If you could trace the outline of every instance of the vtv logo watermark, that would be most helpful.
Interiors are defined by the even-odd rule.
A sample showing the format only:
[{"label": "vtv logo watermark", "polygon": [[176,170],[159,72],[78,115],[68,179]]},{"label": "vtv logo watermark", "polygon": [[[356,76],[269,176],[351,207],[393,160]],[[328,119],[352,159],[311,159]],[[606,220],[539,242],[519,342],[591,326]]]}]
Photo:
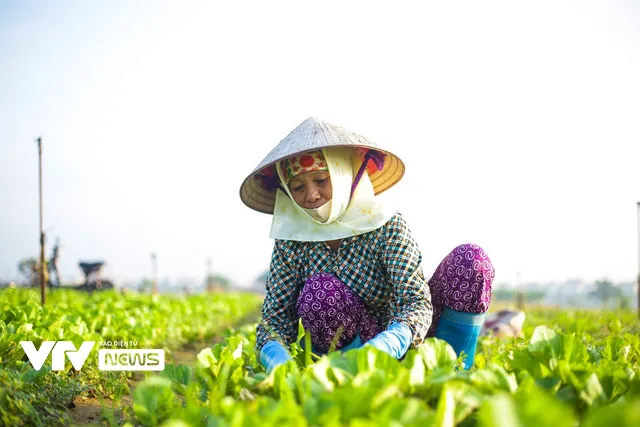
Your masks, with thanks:
[{"label": "vtv logo watermark", "polygon": [[52,353],[52,370],[56,371],[60,371],[64,370],[65,360],[65,356],[69,358],[73,366],[76,370],[80,370],[83,366],[96,341],[84,341],[78,351],[71,341],[43,341],[38,351],[32,341],[19,341],[33,367],[36,370],[40,370],[50,353]]},{"label": "vtv logo watermark", "polygon": [[99,370],[106,371],[163,371],[165,364],[165,355],[163,349],[102,349],[98,351],[99,357],[98,364]]},{"label": "vtv logo watermark", "polygon": [[[80,370],[84,364],[95,344],[95,341],[84,341],[78,351],[71,341],[44,341],[37,351],[32,341],[21,341],[20,343],[35,370],[40,370],[51,352],[52,354],[52,370],[61,371],[65,369],[65,357],[68,357],[75,369]],[[165,364],[165,355],[163,349],[100,349],[98,353],[98,369],[104,371],[163,371]]]}]

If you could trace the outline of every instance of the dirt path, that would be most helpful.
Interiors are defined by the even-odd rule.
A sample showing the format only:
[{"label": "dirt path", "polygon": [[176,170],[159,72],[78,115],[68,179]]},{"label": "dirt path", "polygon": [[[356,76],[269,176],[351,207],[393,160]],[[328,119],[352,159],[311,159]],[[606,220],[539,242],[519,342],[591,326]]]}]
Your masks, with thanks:
[{"label": "dirt path", "polygon": [[[116,402],[109,398],[101,399],[79,395],[70,406],[70,415],[72,419],[72,426],[80,427],[102,425],[108,425],[107,421],[101,421],[103,407],[121,409],[126,407],[131,408],[133,403],[132,398],[133,391],[136,385],[145,378],[143,375],[135,375],[129,385],[131,394],[122,397],[121,402]],[[214,345],[222,340],[222,336],[215,336],[207,341],[189,343],[181,349],[172,351],[170,356],[165,363],[171,363],[176,365],[183,364],[191,366],[195,366],[198,353],[203,349]],[[244,317],[232,326],[233,327],[242,325],[253,322],[258,318],[259,313],[254,313]],[[220,327],[221,330],[227,329],[228,325]],[[121,425],[125,420],[121,420],[118,421]]]},{"label": "dirt path", "polygon": [[[105,420],[104,424],[100,422],[102,417],[102,405],[108,408],[113,409],[116,402],[108,398],[102,401],[98,398],[82,396],[78,396],[74,401],[71,409],[70,410],[70,415],[72,419],[72,426],[84,426],[109,425]],[[123,406],[132,407],[132,396],[124,396],[117,406],[118,408],[122,408]]]}]

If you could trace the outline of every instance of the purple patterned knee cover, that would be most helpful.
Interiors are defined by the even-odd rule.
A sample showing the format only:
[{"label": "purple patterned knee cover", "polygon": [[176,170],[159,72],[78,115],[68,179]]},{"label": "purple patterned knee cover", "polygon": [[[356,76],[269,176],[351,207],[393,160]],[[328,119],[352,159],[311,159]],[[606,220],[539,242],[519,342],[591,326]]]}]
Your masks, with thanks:
[{"label": "purple patterned knee cover", "polygon": [[495,270],[488,256],[480,246],[473,244],[464,244],[455,248],[442,260],[429,281],[434,311],[431,326],[427,334],[428,337],[433,337],[441,315],[445,307],[458,311],[469,313],[484,313],[488,310],[491,300],[491,285],[495,275]]},{"label": "purple patterned knee cover", "polygon": [[363,343],[377,335],[380,331],[374,318],[369,314],[358,296],[334,275],[327,273],[316,273],[308,278],[299,295],[296,306],[296,310],[306,331],[310,333],[313,349],[320,353],[327,353],[330,346],[340,327],[344,328],[337,342],[336,349],[339,349],[349,344],[359,335]]}]

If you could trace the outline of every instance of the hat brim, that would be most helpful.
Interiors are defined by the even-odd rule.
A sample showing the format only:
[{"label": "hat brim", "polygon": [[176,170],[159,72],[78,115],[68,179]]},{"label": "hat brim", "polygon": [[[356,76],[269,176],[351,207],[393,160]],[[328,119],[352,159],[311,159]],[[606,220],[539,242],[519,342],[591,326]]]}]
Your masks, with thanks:
[{"label": "hat brim", "polygon": [[240,189],[240,197],[244,204],[250,208],[263,213],[273,214],[277,189],[269,188],[264,183],[264,179],[261,173],[273,166],[277,162],[288,157],[310,151],[332,147],[341,147],[373,149],[386,154],[383,169],[368,173],[376,195],[380,194],[399,182],[405,173],[405,165],[399,157],[388,151],[380,148],[374,143],[362,136],[354,133],[348,132],[341,128],[310,117],[276,146],[243,182]]}]

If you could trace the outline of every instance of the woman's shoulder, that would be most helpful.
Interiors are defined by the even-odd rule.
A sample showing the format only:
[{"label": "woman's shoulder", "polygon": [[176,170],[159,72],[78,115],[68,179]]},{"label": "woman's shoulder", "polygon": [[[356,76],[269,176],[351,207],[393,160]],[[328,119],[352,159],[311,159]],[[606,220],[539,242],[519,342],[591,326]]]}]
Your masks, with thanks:
[{"label": "woman's shoulder", "polygon": [[291,260],[299,257],[303,251],[304,247],[304,242],[289,240],[284,240],[276,239],[274,245],[274,251],[279,253],[286,258]]},{"label": "woman's shoulder", "polygon": [[300,247],[302,242],[290,240],[285,240],[275,239],[274,248],[283,251],[295,251],[299,250]]},{"label": "woman's shoulder", "polygon": [[404,232],[408,227],[407,223],[403,216],[400,212],[396,212],[385,224],[380,230],[387,235],[393,234],[400,233]]},{"label": "woman's shoulder", "polygon": [[405,220],[400,212],[395,212],[385,224],[376,229],[352,238],[361,241],[371,241],[372,239],[382,244],[383,242],[387,241],[394,236],[405,234],[405,230],[407,230],[407,225]]}]

